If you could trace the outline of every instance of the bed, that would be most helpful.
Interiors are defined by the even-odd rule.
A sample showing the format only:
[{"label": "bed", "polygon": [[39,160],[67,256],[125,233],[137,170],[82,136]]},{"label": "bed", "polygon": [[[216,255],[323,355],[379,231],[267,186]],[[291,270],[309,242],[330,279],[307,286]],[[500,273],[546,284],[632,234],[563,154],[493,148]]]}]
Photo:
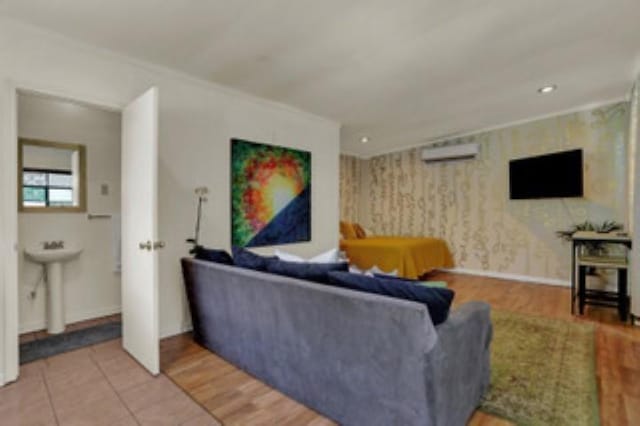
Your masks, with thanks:
[{"label": "bed", "polygon": [[375,266],[386,272],[397,270],[398,276],[415,279],[434,269],[441,268],[453,268],[453,259],[446,242],[441,239],[426,237],[398,237],[386,236],[356,237],[352,234],[349,238],[342,238],[340,245],[341,250],[345,252],[350,263],[361,269],[369,269]]}]

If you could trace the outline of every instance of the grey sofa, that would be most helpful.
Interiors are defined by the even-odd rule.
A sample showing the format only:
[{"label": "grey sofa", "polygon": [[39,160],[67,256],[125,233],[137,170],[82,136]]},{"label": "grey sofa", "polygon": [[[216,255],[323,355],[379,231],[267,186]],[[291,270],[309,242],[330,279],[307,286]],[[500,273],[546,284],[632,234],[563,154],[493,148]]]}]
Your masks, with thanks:
[{"label": "grey sofa", "polygon": [[425,305],[418,303],[324,285],[241,268],[184,258],[182,264],[193,324],[195,341],[294,399],[343,425],[443,425],[448,426],[465,425],[489,385],[490,365],[489,347],[492,333],[488,304],[480,302],[466,303],[451,313],[447,321],[434,328]]}]

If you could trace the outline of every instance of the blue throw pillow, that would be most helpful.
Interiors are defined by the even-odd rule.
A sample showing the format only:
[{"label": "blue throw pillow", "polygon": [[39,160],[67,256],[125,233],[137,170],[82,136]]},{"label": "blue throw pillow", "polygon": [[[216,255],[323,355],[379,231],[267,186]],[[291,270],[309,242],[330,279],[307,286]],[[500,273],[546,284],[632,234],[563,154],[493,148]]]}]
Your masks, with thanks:
[{"label": "blue throw pillow", "polygon": [[278,259],[269,262],[267,265],[267,271],[272,273],[290,277],[308,280],[316,282],[328,284],[329,282],[328,273],[331,271],[348,271],[348,263],[344,262],[332,263],[291,262]]},{"label": "blue throw pillow", "polygon": [[196,246],[195,251],[194,258],[200,260],[208,261],[228,265],[232,265],[234,264],[233,260],[231,256],[228,252],[224,250],[214,249],[210,249],[200,246]]},{"label": "blue throw pillow", "polygon": [[447,283],[443,281],[425,281],[417,279],[411,279],[402,277],[392,276],[381,274],[374,273],[374,277],[379,278],[399,281],[415,285],[419,285],[428,287],[432,287],[447,288]]},{"label": "blue throw pillow", "polygon": [[433,324],[437,325],[447,320],[450,307],[455,294],[452,290],[444,288],[433,288],[416,285],[402,280],[394,279],[370,277],[358,274],[353,274],[346,272],[328,272],[330,284],[345,288],[383,295],[422,303],[426,305],[429,311]]},{"label": "blue throw pillow", "polygon": [[244,248],[232,247],[233,255],[233,259],[234,265],[244,268],[249,269],[261,271],[267,271],[267,264],[271,261],[278,259],[274,256],[262,256],[254,253]]},{"label": "blue throw pillow", "polygon": [[407,278],[396,276],[391,276],[383,274],[375,273],[373,275],[375,278],[390,279],[394,280],[408,283],[417,284],[422,281],[419,280]]}]

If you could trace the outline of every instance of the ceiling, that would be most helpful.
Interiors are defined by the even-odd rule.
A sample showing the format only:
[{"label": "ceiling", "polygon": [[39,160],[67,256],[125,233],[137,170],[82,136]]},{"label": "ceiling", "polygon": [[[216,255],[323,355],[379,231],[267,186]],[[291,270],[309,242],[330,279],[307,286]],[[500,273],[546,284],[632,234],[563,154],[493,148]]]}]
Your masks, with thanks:
[{"label": "ceiling", "polygon": [[[351,0],[174,0],[0,0],[0,13],[105,48],[189,73],[195,76],[304,109],[342,122],[342,152],[366,156],[413,146],[448,135],[455,135],[622,98],[628,93],[640,63],[640,0]],[[548,83],[558,84],[558,91],[540,96],[536,89]],[[366,145],[359,141],[365,134],[370,140]]]}]

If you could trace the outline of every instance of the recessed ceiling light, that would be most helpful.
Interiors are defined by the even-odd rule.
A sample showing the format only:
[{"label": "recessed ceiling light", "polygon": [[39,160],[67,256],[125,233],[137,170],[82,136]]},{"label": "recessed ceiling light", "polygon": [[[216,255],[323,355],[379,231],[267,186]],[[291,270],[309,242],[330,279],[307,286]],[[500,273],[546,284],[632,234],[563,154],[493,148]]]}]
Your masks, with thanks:
[{"label": "recessed ceiling light", "polygon": [[365,143],[369,142],[369,138],[367,136],[363,136],[361,139],[361,143]]},{"label": "recessed ceiling light", "polygon": [[544,94],[550,93],[556,90],[557,89],[557,85],[553,84],[549,85],[547,85],[540,88],[538,90],[539,93]]}]

